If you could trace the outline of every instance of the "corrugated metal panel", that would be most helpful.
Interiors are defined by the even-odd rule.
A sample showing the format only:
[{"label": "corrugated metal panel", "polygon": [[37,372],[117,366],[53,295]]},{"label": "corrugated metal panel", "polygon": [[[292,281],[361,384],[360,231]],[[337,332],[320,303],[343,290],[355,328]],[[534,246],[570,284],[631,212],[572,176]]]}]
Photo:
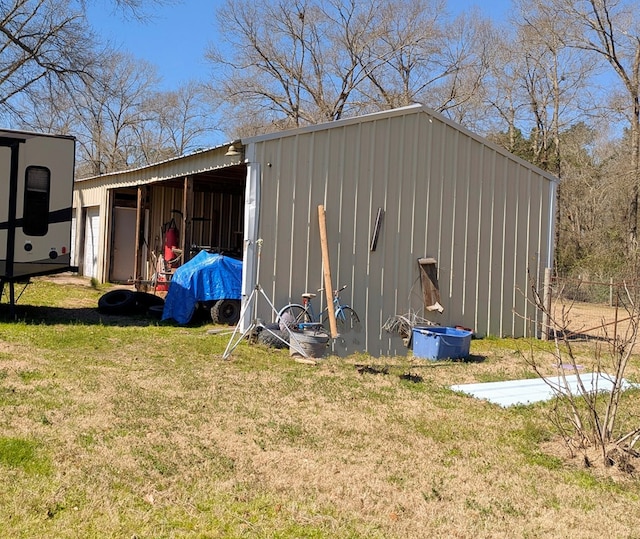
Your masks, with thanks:
[{"label": "corrugated metal panel", "polygon": [[101,175],[89,178],[76,180],[76,188],[86,190],[95,187],[103,187],[107,189],[118,187],[128,187],[160,182],[176,178],[188,176],[224,168],[240,163],[241,156],[226,156],[227,145],[213,148],[135,169]]},{"label": "corrugated metal panel", "polygon": [[[400,113],[382,114],[333,125],[254,139],[255,155],[262,168],[260,235],[264,238],[260,283],[277,307],[300,299],[300,293],[323,287],[317,206],[325,205],[334,286],[349,284],[344,297],[365,321],[366,331],[355,343],[345,343],[345,350],[364,349],[374,354],[393,354],[406,352],[400,340],[380,330],[389,317],[416,311],[423,315],[417,259],[430,255],[438,260],[440,292],[445,313],[428,315],[435,323],[469,326],[481,334],[521,336],[531,334],[536,327],[526,319],[537,315],[526,302],[529,270],[536,279],[548,263],[552,178],[423,108],[409,108]],[[368,250],[378,208],[384,209],[384,220],[376,251]],[[263,307],[262,318],[271,316]]]}]

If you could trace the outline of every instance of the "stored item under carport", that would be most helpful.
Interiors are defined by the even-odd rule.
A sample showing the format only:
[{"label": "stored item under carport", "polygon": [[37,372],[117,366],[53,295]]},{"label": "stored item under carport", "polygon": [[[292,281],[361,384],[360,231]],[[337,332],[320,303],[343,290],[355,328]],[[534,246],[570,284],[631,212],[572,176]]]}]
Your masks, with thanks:
[{"label": "stored item under carport", "polygon": [[[241,303],[242,273],[242,261],[218,254],[201,251],[198,255],[176,269],[170,282],[162,318],[164,320],[172,318],[182,325],[190,321],[198,304],[209,308],[216,307],[215,312],[218,318],[217,322],[228,323],[236,323],[240,315]],[[227,303],[216,303],[223,299]]]},{"label": "stored item under carport", "polygon": [[413,353],[414,357],[432,360],[451,359],[463,359],[469,357],[470,344],[472,333],[471,331],[450,327],[430,326],[413,328]]}]

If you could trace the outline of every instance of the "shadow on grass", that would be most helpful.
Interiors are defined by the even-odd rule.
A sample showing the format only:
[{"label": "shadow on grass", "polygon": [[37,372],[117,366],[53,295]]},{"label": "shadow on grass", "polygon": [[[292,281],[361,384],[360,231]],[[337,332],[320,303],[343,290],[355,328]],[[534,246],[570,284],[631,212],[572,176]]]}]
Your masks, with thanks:
[{"label": "shadow on grass", "polygon": [[480,363],[484,362],[486,358],[485,356],[471,354],[464,358],[455,359],[451,360],[452,362],[459,363],[474,363],[472,364]]},{"label": "shadow on grass", "polygon": [[371,364],[355,364],[354,367],[360,375],[398,375],[401,380],[414,383],[419,383],[425,381],[422,376],[411,371],[423,368],[432,368],[448,366],[454,363],[467,363],[474,364],[484,362],[486,358],[480,355],[470,355],[464,358],[453,359],[431,360],[426,359],[418,363],[414,363],[408,372],[402,372],[398,373],[398,366],[382,364],[377,365]]},{"label": "shadow on grass", "polygon": [[566,330],[558,330],[549,337],[552,338],[556,338],[579,342],[593,342],[591,341],[607,342],[611,341],[611,339],[601,335],[594,335],[585,333],[577,332],[573,332]]},{"label": "shadow on grass", "polygon": [[172,320],[161,321],[157,316],[143,314],[119,315],[112,315],[100,313],[97,308],[88,307],[72,308],[24,305],[15,305],[12,310],[8,304],[0,304],[0,322],[7,323],[24,323],[30,325],[50,325],[67,324],[113,326],[125,327],[132,326],[143,327],[154,326],[197,327],[210,323],[210,318],[207,322],[204,316],[196,315],[187,326],[180,326]]}]

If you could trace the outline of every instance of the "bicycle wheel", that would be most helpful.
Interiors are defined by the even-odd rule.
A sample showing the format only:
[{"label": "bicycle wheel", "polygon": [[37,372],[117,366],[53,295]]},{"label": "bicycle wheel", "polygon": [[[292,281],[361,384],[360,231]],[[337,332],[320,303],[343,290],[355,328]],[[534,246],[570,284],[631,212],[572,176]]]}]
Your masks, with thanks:
[{"label": "bicycle wheel", "polygon": [[277,321],[283,331],[288,327],[291,329],[297,329],[299,324],[312,322],[308,310],[303,306],[299,304],[289,304],[283,308],[278,312]]},{"label": "bicycle wheel", "polygon": [[[361,324],[357,313],[352,308],[344,306],[337,309],[336,313],[336,319],[337,329],[339,334],[356,333],[361,331]],[[323,319],[323,324],[325,328],[329,328],[328,313],[325,312]]]}]

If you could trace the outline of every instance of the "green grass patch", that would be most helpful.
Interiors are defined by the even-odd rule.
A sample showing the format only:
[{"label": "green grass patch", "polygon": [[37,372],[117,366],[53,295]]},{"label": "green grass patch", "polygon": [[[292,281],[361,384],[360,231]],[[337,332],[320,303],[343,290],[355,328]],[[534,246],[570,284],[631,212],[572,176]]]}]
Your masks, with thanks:
[{"label": "green grass patch", "polygon": [[[575,468],[575,463],[545,451],[555,439],[546,404],[505,409],[450,391],[452,384],[522,378],[530,374],[519,350],[531,348],[528,340],[486,338],[472,343],[473,362],[423,362],[406,357],[375,358],[360,354],[347,358],[327,357],[313,367],[294,362],[287,352],[242,342],[227,361],[221,357],[231,337],[207,334],[207,324],[182,327],[137,317],[102,317],[95,308],[102,291],[90,285],[57,285],[43,281],[27,289],[18,322],[0,317],[0,427],[0,472],[9,479],[0,495],[0,533],[6,537],[197,537],[360,538],[448,536],[452,529],[463,537],[517,537],[572,536],[577,528],[584,537],[599,535],[604,528],[619,536],[633,536],[640,520],[628,507],[638,499],[639,487],[635,477],[614,481],[601,478],[602,470]],[[621,426],[632,429],[640,412],[636,392],[624,394]],[[638,362],[634,357],[632,375],[637,376]]]},{"label": "green grass patch", "polygon": [[7,468],[20,469],[30,474],[43,475],[47,475],[51,473],[52,469],[50,458],[44,452],[40,443],[29,439],[5,437],[0,437],[0,465]]}]

